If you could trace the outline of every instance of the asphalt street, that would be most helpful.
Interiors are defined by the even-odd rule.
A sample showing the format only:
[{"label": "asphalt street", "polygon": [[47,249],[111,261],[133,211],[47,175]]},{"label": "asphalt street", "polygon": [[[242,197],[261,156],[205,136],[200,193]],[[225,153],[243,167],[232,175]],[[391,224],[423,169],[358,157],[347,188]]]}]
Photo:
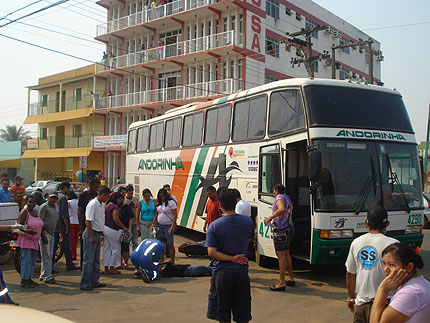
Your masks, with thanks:
[{"label": "asphalt street", "polygon": [[[186,278],[161,278],[149,284],[133,278],[133,269],[123,270],[120,275],[109,276],[101,275],[101,282],[106,283],[108,287],[83,293],[79,288],[80,271],[66,272],[63,258],[56,266],[60,273],[56,275],[57,285],[42,285],[34,289],[19,289],[20,277],[11,264],[3,265],[2,269],[12,298],[23,306],[48,312],[76,322],[200,322],[210,322],[206,319],[207,299],[210,282],[210,277]],[[293,260],[297,283],[296,287],[287,287],[286,292],[271,292],[267,287],[276,282],[278,275],[275,261],[267,267],[260,267],[254,262],[250,262],[250,273],[252,292],[252,310],[253,322],[350,322],[353,316],[346,307],[345,266],[315,267],[298,260]],[[425,268],[419,272],[430,280],[430,230],[426,230],[422,252]],[[208,258],[193,258],[177,253],[177,264],[209,264]],[[187,240],[198,240],[199,236],[184,232],[175,237],[176,246]],[[37,265],[36,272],[40,269]]]}]

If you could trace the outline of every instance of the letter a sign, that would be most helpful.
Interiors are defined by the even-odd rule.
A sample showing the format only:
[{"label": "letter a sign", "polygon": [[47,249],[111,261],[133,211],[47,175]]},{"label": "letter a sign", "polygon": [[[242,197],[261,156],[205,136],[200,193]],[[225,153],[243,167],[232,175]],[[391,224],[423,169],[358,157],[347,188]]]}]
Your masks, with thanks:
[{"label": "letter a sign", "polygon": [[80,167],[78,168],[87,168],[87,156],[80,156],[79,162],[80,160]]}]

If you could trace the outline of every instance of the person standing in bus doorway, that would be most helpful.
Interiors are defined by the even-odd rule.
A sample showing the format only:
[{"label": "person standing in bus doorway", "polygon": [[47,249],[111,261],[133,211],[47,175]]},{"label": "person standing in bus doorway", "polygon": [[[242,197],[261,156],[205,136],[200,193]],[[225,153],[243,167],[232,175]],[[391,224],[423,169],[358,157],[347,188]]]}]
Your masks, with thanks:
[{"label": "person standing in bus doorway", "polygon": [[209,186],[206,190],[207,195],[209,199],[208,200],[205,210],[206,215],[207,214],[203,230],[205,233],[210,224],[211,223],[216,220],[220,217],[220,206],[219,204],[217,192],[214,186]]},{"label": "person standing in bus doorway", "polygon": [[208,249],[208,255],[214,259],[213,264],[214,267],[211,282],[210,291],[208,297],[208,305],[207,318],[223,322],[231,322],[231,312],[235,322],[249,322],[251,319],[251,298],[250,281],[248,273],[248,260],[246,256],[248,244],[248,239],[254,234],[254,226],[252,220],[247,216],[235,213],[236,198],[231,189],[223,189],[219,195],[219,200],[223,216],[209,226],[205,244]]},{"label": "person standing in bus doorway", "polygon": [[385,277],[383,269],[382,256],[383,250],[388,246],[394,243],[398,242],[398,240],[385,236],[384,233],[389,224],[387,212],[382,206],[378,205],[368,211],[365,223],[370,232],[355,239],[351,245],[346,263],[345,263],[347,271],[346,278],[347,289],[348,295],[347,306],[353,314],[353,322],[370,322],[370,314],[373,303],[378,287]]},{"label": "person standing in bus doorway", "polygon": [[[291,246],[292,237],[294,233],[294,227],[292,219],[293,203],[287,194],[286,196],[286,188],[281,184],[276,184],[273,189],[273,194],[275,197],[275,201],[272,205],[272,215],[264,220],[265,225],[272,222],[273,228],[273,235],[275,252],[278,258],[280,273],[280,278],[278,284],[270,287],[270,290],[275,291],[284,291],[287,286],[294,287],[295,283],[292,266],[292,259],[289,251]],[[285,280],[285,271],[288,270],[289,278],[286,282]]]}]

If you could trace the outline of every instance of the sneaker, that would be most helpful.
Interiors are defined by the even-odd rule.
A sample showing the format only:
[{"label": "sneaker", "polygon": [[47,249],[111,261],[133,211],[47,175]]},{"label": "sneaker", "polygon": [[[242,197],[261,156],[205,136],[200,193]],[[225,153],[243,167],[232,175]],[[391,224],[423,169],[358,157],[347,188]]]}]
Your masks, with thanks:
[{"label": "sneaker", "polygon": [[45,278],[44,283],[49,284],[55,284],[56,282],[54,278],[49,278],[51,279],[46,279]]},{"label": "sneaker", "polygon": [[44,281],[44,277],[40,276],[39,279],[40,281]]},{"label": "sneaker", "polygon": [[151,281],[150,277],[147,275],[146,271],[141,269],[140,271],[142,278],[145,283],[150,283]]},{"label": "sneaker", "polygon": [[23,279],[21,279],[20,288],[25,288],[25,286],[27,283],[27,281]]},{"label": "sneaker", "polygon": [[31,280],[22,280],[20,286],[22,288],[35,288],[35,285],[31,283]]}]

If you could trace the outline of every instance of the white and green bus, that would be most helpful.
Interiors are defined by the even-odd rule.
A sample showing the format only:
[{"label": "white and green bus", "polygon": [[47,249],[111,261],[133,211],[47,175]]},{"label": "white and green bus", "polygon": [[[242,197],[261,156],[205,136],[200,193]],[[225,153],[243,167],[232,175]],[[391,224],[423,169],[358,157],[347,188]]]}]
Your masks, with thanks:
[{"label": "white and green bus", "polygon": [[263,220],[271,214],[273,200],[272,187],[280,182],[285,185],[294,205],[293,216],[295,231],[291,252],[293,256],[307,260],[313,264],[332,264],[345,262],[351,240],[367,231],[365,221],[367,210],[378,202],[388,210],[390,224],[386,234],[419,247],[422,242],[423,202],[416,140],[406,108],[399,92],[382,87],[348,81],[313,79],[288,79],[260,86],[211,101],[177,108],[153,119],[133,123],[129,128],[126,167],[126,181],[135,185],[136,193],[148,187],[155,195],[162,184],[169,184],[178,201],[178,225],[202,232],[205,219],[206,189],[209,185],[237,188],[241,192],[242,198],[251,204],[256,233],[256,252],[258,263],[265,257],[275,257],[271,227],[263,224]]}]

